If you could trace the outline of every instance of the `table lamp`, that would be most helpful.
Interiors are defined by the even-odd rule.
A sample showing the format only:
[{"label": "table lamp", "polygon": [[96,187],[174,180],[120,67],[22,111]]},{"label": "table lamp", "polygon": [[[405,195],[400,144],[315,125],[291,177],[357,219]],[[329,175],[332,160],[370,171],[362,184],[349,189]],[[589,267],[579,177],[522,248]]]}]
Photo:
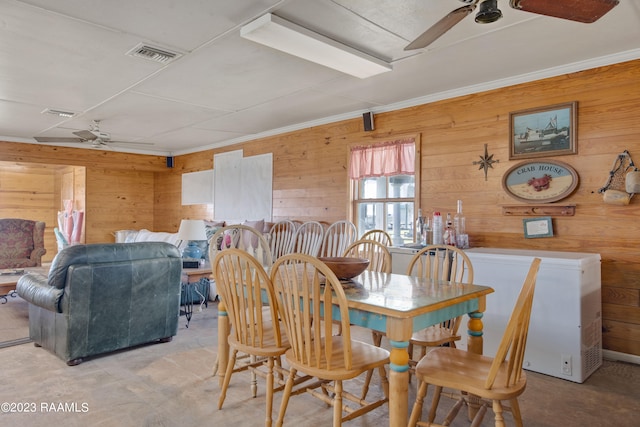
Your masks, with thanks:
[{"label": "table lamp", "polygon": [[202,258],[202,251],[195,241],[206,241],[207,239],[204,220],[187,220],[183,219],[181,222],[178,233],[178,238],[183,241],[188,241],[187,245],[183,250],[182,254],[183,258],[187,258],[198,259]]}]

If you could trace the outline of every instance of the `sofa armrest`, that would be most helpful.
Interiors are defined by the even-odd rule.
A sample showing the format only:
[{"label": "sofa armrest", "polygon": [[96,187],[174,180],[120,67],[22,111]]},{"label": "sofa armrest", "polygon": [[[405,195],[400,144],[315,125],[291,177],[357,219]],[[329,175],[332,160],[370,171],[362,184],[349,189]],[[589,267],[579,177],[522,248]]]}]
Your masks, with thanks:
[{"label": "sofa armrest", "polygon": [[28,302],[51,311],[61,313],[60,301],[65,289],[54,288],[48,284],[48,278],[40,274],[27,274],[19,278],[16,286],[16,290],[19,296]]}]

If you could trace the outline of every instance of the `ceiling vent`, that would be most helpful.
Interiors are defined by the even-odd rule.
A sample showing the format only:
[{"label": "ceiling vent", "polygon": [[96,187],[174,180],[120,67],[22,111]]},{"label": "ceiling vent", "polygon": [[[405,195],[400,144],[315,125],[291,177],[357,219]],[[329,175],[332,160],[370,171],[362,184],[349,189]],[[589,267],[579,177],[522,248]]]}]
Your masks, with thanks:
[{"label": "ceiling vent", "polygon": [[53,115],[64,118],[70,118],[74,117],[76,113],[72,112],[65,111],[46,108],[46,109],[41,112],[43,114],[48,114]]},{"label": "ceiling vent", "polygon": [[164,64],[168,63],[181,56],[181,54],[164,49],[147,45],[140,43],[126,54],[134,57],[138,57]]}]

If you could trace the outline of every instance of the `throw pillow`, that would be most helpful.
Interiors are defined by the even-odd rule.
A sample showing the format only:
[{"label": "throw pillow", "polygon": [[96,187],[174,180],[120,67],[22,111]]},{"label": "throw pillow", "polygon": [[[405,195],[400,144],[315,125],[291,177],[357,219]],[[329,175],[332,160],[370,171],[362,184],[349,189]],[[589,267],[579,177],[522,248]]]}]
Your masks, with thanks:
[{"label": "throw pillow", "polygon": [[[256,249],[259,243],[258,237],[252,233],[245,231],[243,234],[243,243],[246,248],[252,247],[252,248]],[[264,228],[264,219],[260,220],[254,221],[245,221],[241,224],[247,226],[254,228],[261,236]]]},{"label": "throw pillow", "polygon": [[207,241],[211,240],[211,239],[213,236],[221,227],[208,226],[205,226],[205,230],[207,238]]},{"label": "throw pillow", "polygon": [[240,235],[239,230],[235,229],[226,230],[223,234],[222,238],[223,238],[219,249],[233,248],[237,248],[240,240]]},{"label": "throw pillow", "polygon": [[115,237],[115,243],[131,243],[135,241],[135,238],[138,232],[138,230],[120,230],[113,233]]}]

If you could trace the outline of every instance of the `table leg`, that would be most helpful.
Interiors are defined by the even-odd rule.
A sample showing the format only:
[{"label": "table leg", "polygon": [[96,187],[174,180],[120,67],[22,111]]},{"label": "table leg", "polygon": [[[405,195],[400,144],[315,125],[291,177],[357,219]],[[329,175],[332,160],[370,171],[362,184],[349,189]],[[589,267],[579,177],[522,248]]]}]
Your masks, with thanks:
[{"label": "table leg", "polygon": [[408,403],[409,371],[409,355],[407,350],[409,343],[408,341],[396,341],[390,340],[391,347],[390,358],[389,389],[389,425],[393,427],[406,426],[408,421]]},{"label": "table leg", "polygon": [[[467,351],[479,354],[483,354],[483,325],[482,321],[483,313],[479,311],[468,313],[469,318],[468,325],[468,347]],[[470,421],[474,418],[480,407],[480,400],[478,396],[468,395],[468,414]]]},{"label": "table leg", "polygon": [[469,318],[468,325],[468,351],[478,354],[483,354],[483,325],[482,321],[483,313],[477,311],[468,314]]},{"label": "table leg", "polygon": [[219,385],[222,386],[229,358],[229,351],[228,336],[230,332],[228,315],[226,311],[226,307],[221,300],[218,304],[219,317],[218,315],[218,350],[217,373],[219,381]]}]

